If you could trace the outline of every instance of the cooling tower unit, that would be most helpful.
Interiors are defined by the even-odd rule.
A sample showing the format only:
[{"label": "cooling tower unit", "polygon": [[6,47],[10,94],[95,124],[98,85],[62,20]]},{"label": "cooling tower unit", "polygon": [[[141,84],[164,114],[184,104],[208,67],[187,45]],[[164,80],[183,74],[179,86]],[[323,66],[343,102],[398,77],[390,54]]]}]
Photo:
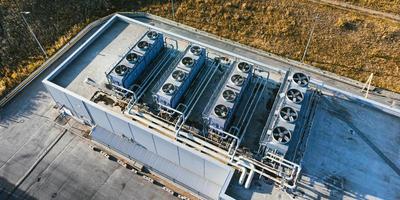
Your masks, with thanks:
[{"label": "cooling tower unit", "polygon": [[[156,94],[156,98],[158,102],[162,105],[167,106],[172,108],[176,108],[185,92],[186,92],[189,86],[192,82],[200,69],[204,64],[206,57],[206,49],[194,44],[193,45],[189,45],[184,54],[177,65],[176,65],[167,79]],[[163,90],[168,89],[169,90]]]}]

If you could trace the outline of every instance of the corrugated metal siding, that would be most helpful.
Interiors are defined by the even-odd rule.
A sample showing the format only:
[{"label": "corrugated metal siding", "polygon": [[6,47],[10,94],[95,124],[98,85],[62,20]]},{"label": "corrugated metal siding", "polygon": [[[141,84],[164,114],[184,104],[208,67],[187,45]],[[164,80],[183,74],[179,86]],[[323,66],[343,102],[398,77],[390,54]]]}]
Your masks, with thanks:
[{"label": "corrugated metal siding", "polygon": [[[111,148],[129,157],[139,161],[148,166],[151,166],[152,168],[170,178],[170,179],[186,186],[206,197],[214,199],[218,199],[223,184],[218,184],[213,181],[208,180],[204,177],[196,174],[191,171],[180,166],[152,152],[147,150],[139,145],[131,142],[126,139],[111,133],[100,127],[96,127],[92,134],[93,139],[99,142],[107,145]],[[227,171],[229,175],[230,170],[220,168],[220,171],[217,170],[216,165],[208,164],[210,166],[210,172],[224,174],[222,171]],[[191,156],[194,159],[198,160],[198,156],[187,154],[187,156]],[[217,176],[225,181],[228,176],[224,178],[220,175]],[[160,142],[163,139],[155,139]],[[166,140],[164,143],[160,143],[159,145],[165,144]],[[215,176],[217,174],[211,174],[211,176]],[[204,161],[209,164],[209,161]],[[181,152],[187,151],[185,149]]]}]

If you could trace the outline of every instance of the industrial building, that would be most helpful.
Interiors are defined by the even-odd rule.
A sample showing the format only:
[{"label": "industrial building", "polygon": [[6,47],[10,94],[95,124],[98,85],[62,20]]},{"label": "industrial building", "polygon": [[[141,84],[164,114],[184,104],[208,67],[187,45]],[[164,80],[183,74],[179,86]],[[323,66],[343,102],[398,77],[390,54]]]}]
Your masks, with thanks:
[{"label": "industrial building", "polygon": [[[284,70],[245,57],[234,52],[229,52],[178,34],[149,25],[122,15],[116,14],[107,21],[49,75],[42,81],[62,112],[91,127],[90,139],[148,167],[199,197],[207,199],[236,199],[235,194],[230,193],[229,188],[251,189],[253,179],[262,179],[271,180],[275,186],[289,192],[296,188],[297,182],[302,171],[301,164],[304,155],[298,149],[304,150],[308,137],[307,128],[313,113],[320,87],[308,73],[292,70]],[[100,53],[87,50],[92,48],[101,49]]]}]

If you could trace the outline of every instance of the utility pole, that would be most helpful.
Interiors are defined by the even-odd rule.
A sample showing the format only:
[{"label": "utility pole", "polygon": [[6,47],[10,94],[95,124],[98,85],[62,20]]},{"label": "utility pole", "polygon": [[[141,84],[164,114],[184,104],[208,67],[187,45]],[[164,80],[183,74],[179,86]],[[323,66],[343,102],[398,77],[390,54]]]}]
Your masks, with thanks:
[{"label": "utility pole", "polygon": [[171,0],[172,10],[172,15],[173,21],[175,16],[174,5],[174,0]]},{"label": "utility pole", "polygon": [[305,59],[308,49],[309,46],[311,42],[313,34],[315,28],[316,22],[319,17],[318,15],[314,17],[314,21],[311,29],[307,43],[302,57],[301,62],[303,63]]},{"label": "utility pole", "polygon": [[33,37],[43,53],[45,56],[47,60],[48,56],[46,52],[41,44],[34,33],[24,16],[25,15],[30,14],[30,12],[26,12],[26,11],[24,12],[20,12],[20,14],[29,31]]}]

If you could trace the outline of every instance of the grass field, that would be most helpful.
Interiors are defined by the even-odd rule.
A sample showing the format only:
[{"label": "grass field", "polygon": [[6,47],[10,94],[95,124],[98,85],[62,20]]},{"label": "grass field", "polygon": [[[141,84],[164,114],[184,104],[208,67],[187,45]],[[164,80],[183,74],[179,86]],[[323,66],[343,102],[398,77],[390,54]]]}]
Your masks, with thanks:
[{"label": "grass field", "polygon": [[[370,73],[374,73],[374,85],[400,93],[400,23],[358,14],[353,12],[311,3],[305,0],[292,1],[272,0],[268,1],[258,0],[235,0],[227,2],[220,0],[189,0],[175,2],[175,20],[179,22],[229,39],[285,57],[300,61],[312,26],[316,26],[305,62],[325,70],[361,81],[365,81]],[[117,11],[143,11],[171,19],[171,5],[166,1],[149,1],[145,3],[125,1],[110,1],[98,0],[101,4],[88,4],[81,0],[74,0],[76,5],[68,4],[68,9],[64,8],[60,11],[54,8],[57,3],[38,6],[41,10],[36,9],[32,13],[36,18],[30,18],[36,25],[33,30],[39,33],[39,39],[43,41],[50,55],[60,48],[65,42],[80,30],[89,22],[101,16]],[[6,36],[10,35],[14,37],[11,43],[26,44],[20,46],[6,45],[1,48],[8,50],[2,55],[7,55],[9,59],[1,59],[0,63],[3,67],[0,75],[0,96],[14,86],[42,63],[43,59],[34,43],[28,39],[29,35],[16,34],[22,29],[11,28],[16,25],[12,20],[18,20],[18,27],[24,27],[17,16],[7,18],[3,11],[3,18],[8,22],[1,25],[10,29]],[[14,58],[14,53],[23,48],[28,49],[27,53]],[[27,9],[31,9],[34,5],[25,5],[27,1],[19,1]],[[50,26],[60,30],[51,32]],[[392,1],[388,1],[386,5],[390,7]],[[44,12],[52,9],[56,12]]]}]

